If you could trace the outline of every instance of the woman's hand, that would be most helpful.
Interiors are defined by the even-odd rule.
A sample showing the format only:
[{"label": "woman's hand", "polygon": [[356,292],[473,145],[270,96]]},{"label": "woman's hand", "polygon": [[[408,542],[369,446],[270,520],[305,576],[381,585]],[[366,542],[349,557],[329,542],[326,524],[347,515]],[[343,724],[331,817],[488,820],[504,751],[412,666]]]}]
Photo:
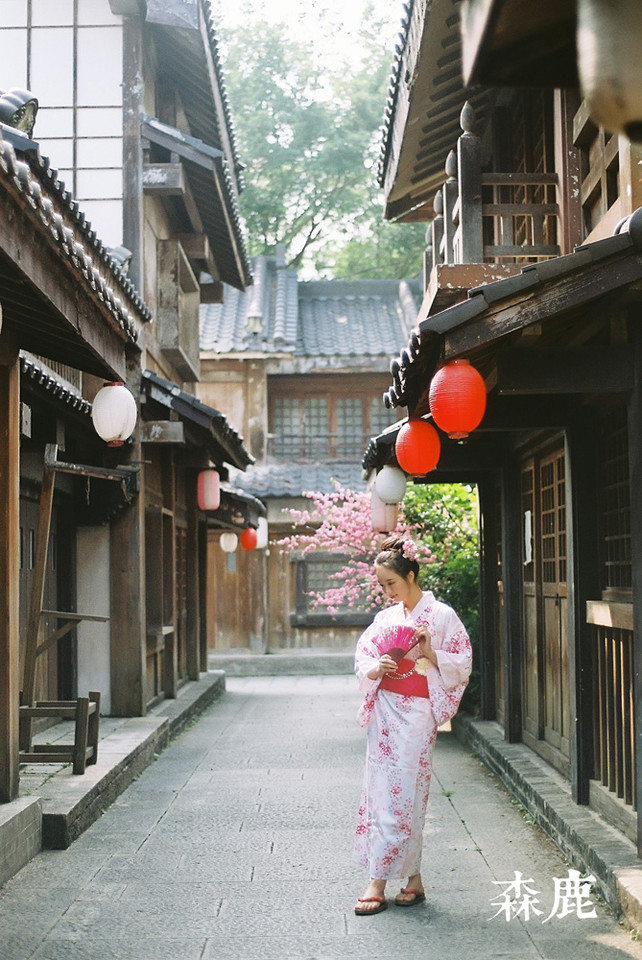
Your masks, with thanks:
[{"label": "woman's hand", "polygon": [[418,645],[418,650],[420,651],[421,655],[429,659],[433,664],[437,665],[437,659],[436,654],[431,644],[431,637],[427,627],[423,625],[418,625],[415,630],[416,636],[421,638],[421,641]]},{"label": "woman's hand", "polygon": [[369,679],[377,680],[389,673],[396,671],[398,665],[393,658],[387,654],[383,654],[379,660],[378,667],[372,669],[367,675]]}]

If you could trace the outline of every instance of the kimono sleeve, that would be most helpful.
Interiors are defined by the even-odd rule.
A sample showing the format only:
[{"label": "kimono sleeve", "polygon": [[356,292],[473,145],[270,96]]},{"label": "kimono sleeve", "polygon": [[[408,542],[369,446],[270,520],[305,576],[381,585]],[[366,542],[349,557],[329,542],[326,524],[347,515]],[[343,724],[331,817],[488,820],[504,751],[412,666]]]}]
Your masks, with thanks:
[{"label": "kimono sleeve", "polygon": [[371,693],[380,683],[380,679],[373,680],[366,676],[372,669],[378,665],[380,654],[374,640],[381,628],[381,621],[380,614],[376,614],[372,624],[362,633],[357,642],[355,653],[354,669],[359,685],[359,691],[363,694]]},{"label": "kimono sleeve", "polygon": [[454,610],[450,610],[447,620],[444,626],[444,636],[441,647],[435,650],[437,661],[437,666],[444,689],[448,691],[468,681],[472,668],[472,647],[466,629]]}]

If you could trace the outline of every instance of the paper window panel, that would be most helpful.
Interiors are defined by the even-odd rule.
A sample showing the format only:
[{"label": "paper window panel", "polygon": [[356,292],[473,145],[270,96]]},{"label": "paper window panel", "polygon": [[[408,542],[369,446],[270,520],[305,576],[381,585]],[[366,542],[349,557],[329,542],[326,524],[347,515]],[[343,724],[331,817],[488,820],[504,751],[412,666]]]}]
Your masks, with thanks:
[{"label": "paper window panel", "polygon": [[0,27],[4,28],[15,27],[26,27],[27,23],[27,0],[1,0],[0,5]]},{"label": "paper window panel", "polygon": [[38,111],[36,123],[35,135],[39,140],[43,139],[66,138],[73,137],[74,133],[74,121],[72,108],[43,108]]},{"label": "paper window panel", "polygon": [[77,168],[115,168],[122,166],[122,138],[80,138],[77,142]]},{"label": "paper window panel", "polygon": [[42,155],[49,157],[52,165],[55,169],[66,168],[72,168],[74,163],[73,152],[73,139],[60,139],[39,139],[40,150]]},{"label": "paper window panel", "polygon": [[109,108],[96,107],[92,108],[78,108],[77,113],[77,137],[84,138],[121,137],[123,128],[122,108],[118,107]]},{"label": "paper window panel", "polygon": [[29,88],[43,107],[61,107],[73,105],[73,28],[60,28],[44,27],[31,30],[30,74]]},{"label": "paper window panel", "polygon": [[[310,557],[304,561],[306,566],[306,579],[307,583],[306,602],[307,612],[311,614],[327,612],[325,607],[315,607],[313,601],[313,595],[325,593],[328,589],[337,587],[340,583],[332,576],[344,568],[346,561],[345,557],[341,556],[336,559],[330,559],[316,560]],[[339,611],[350,611],[350,606],[347,599],[335,608]]]},{"label": "paper window panel", "polygon": [[76,178],[76,195],[79,200],[92,199],[122,199],[122,169],[115,170],[78,170]]},{"label": "paper window panel", "polygon": [[74,5],[73,0],[31,0],[31,26],[72,26],[74,21]]},{"label": "paper window panel", "polygon": [[[27,30],[7,30],[1,29],[0,34],[0,89],[6,90],[15,87],[27,88]],[[0,1],[0,16],[2,16],[1,3]]]},{"label": "paper window panel", "polygon": [[109,3],[104,0],[77,0],[77,23],[82,26],[119,25],[122,21],[120,17],[111,13]]},{"label": "paper window panel", "polygon": [[122,99],[122,27],[82,27],[77,29],[77,79],[76,102],[77,106],[121,106]]},{"label": "paper window panel", "polygon": [[82,208],[93,228],[106,246],[118,246],[122,244],[122,200],[83,200]]}]

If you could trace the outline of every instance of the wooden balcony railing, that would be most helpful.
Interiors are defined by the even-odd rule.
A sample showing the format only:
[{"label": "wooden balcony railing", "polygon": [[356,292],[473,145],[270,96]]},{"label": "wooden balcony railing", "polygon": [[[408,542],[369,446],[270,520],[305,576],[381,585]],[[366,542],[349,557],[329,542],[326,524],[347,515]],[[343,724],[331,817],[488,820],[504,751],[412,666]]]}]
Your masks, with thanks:
[{"label": "wooden balcony railing", "polygon": [[602,625],[594,625],[593,661],[594,691],[594,778],[617,797],[635,810],[637,806],[635,783],[635,737],[633,679],[633,630]]},{"label": "wooden balcony railing", "polygon": [[560,255],[558,239],[559,206],[556,199],[558,181],[557,174],[546,172],[481,172],[481,144],[474,131],[474,118],[472,108],[468,102],[463,108],[460,120],[462,131],[456,149],[449,153],[445,165],[446,181],[434,198],[435,217],[428,229],[424,268],[426,278],[434,266],[443,264],[500,263],[510,262],[520,265]]}]

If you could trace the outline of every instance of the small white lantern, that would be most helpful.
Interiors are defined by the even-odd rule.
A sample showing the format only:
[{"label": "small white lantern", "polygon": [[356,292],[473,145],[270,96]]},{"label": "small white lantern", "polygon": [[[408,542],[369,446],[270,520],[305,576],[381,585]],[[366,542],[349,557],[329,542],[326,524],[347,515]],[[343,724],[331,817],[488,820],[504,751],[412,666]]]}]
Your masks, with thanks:
[{"label": "small white lantern", "polygon": [[642,13],[636,0],[577,0],[577,48],[578,70],[582,94],[586,100],[591,118],[612,133],[622,132],[633,141],[642,142]]},{"label": "small white lantern", "polygon": [[384,466],[375,479],[374,489],[381,500],[385,504],[394,504],[399,503],[403,500],[406,489],[406,476],[403,471],[398,468],[390,466]]},{"label": "small white lantern", "polygon": [[371,507],[372,527],[374,531],[383,533],[393,531],[396,527],[398,516],[398,504],[385,504],[377,494],[374,488],[371,493]]},{"label": "small white lantern", "polygon": [[261,517],[258,520],[257,534],[258,538],[257,545],[257,549],[263,549],[267,548],[269,539],[268,526],[267,518]]},{"label": "small white lantern", "polygon": [[198,506],[200,510],[216,510],[220,505],[220,477],[218,472],[212,469],[208,469],[199,472],[198,477],[197,494]]},{"label": "small white lantern", "polygon": [[99,436],[110,446],[119,446],[130,437],[135,427],[137,416],[137,410],[135,398],[131,392],[122,381],[106,383],[98,392],[93,402],[91,414],[94,427]]},{"label": "small white lantern", "polygon": [[236,551],[238,544],[238,538],[236,534],[230,531],[224,531],[220,537],[220,545],[222,550],[226,553],[232,553]]}]

